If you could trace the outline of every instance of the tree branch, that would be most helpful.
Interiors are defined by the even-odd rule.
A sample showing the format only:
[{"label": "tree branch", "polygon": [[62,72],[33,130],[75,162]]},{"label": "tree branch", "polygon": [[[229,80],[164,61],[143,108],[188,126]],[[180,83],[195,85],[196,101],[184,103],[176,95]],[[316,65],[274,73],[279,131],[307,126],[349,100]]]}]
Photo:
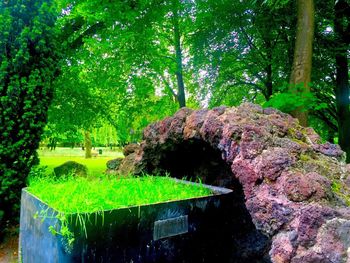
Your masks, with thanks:
[{"label": "tree branch", "polygon": [[260,50],[260,49],[256,47],[256,46],[252,41],[242,26],[240,26],[241,31],[242,33],[245,37],[247,41],[249,46],[251,49],[255,49],[258,52],[262,58],[262,59],[266,61],[267,59],[264,55]]},{"label": "tree branch", "polygon": [[165,58],[171,60],[171,61],[176,62],[176,59],[170,56],[162,55],[160,55],[161,58]]},{"label": "tree branch", "polygon": [[315,111],[314,113],[316,117],[317,117],[321,120],[329,127],[335,132],[339,131],[338,130],[337,124],[336,126],[326,115],[324,111]]},{"label": "tree branch", "polygon": [[159,75],[161,78],[163,82],[167,89],[168,89],[175,99],[176,101],[178,98],[178,96],[172,88],[171,88],[169,83],[162,74],[159,74]]}]

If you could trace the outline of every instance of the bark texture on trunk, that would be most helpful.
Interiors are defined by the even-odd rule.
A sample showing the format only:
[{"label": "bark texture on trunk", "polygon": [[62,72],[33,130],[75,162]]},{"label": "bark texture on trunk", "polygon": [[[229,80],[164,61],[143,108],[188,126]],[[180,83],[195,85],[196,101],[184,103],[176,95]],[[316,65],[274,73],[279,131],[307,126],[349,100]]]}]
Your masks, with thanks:
[{"label": "bark texture on trunk", "polygon": [[85,153],[85,158],[91,158],[92,156],[91,150],[92,148],[92,143],[90,133],[90,131],[84,131],[84,137]]},{"label": "bark texture on trunk", "polygon": [[180,109],[181,108],[186,106],[185,92],[185,89],[183,77],[182,53],[181,42],[181,37],[179,25],[179,13],[178,15],[179,9],[179,0],[173,0],[173,23],[174,37],[174,41],[176,60],[176,74],[178,90],[177,95]]},{"label": "bark texture on trunk", "polygon": [[265,98],[268,102],[273,94],[273,70],[272,66],[273,60],[273,48],[272,44],[271,37],[268,33],[266,37],[264,40],[264,42],[266,47],[267,55],[266,53],[267,63],[268,63],[265,69],[266,75],[266,80],[265,85],[266,89]]},{"label": "bark texture on trunk", "polygon": [[[310,92],[310,88],[309,84],[311,80],[312,58],[312,48],[314,33],[314,4],[313,0],[297,0],[297,25],[296,38],[292,68],[290,79],[291,88],[293,92],[298,92],[305,93]],[[300,107],[291,113],[293,116],[299,119],[300,124],[304,126],[308,126],[308,113],[305,107]],[[302,85],[302,90],[295,90],[296,85]]]},{"label": "bark texture on trunk", "polygon": [[273,87],[272,64],[268,64],[266,68],[266,70],[267,76],[265,85],[266,87],[266,94],[265,98],[267,101],[270,100],[270,99],[273,94]]},{"label": "bark texture on trunk", "polygon": [[348,64],[347,53],[349,45],[347,38],[347,34],[349,34],[346,27],[344,26],[343,19],[349,19],[347,16],[347,12],[350,12],[350,6],[343,0],[339,0],[335,6],[335,15],[334,28],[338,45],[337,46],[337,50],[335,55],[336,69],[336,85],[335,90],[337,111],[338,131],[339,144],[343,150],[347,153],[347,162],[350,162],[350,112],[349,108],[350,102],[349,95],[349,74],[348,76],[349,69]]}]

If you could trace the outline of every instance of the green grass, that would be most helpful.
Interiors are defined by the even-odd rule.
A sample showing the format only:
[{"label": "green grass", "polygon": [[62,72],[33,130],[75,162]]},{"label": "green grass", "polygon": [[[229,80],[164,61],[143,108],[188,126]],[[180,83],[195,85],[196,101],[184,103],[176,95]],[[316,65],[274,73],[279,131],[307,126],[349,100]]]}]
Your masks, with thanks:
[{"label": "green grass", "polygon": [[158,203],[173,200],[177,200],[205,196],[212,194],[211,190],[200,185],[185,184],[180,182],[177,182],[168,177],[150,176],[120,179],[102,178],[90,180],[86,178],[76,177],[78,178],[70,177],[63,179],[54,180],[47,176],[45,177],[33,177],[29,182],[28,191],[56,210],[62,213],[91,213],[99,211],[108,210],[124,207]]}]

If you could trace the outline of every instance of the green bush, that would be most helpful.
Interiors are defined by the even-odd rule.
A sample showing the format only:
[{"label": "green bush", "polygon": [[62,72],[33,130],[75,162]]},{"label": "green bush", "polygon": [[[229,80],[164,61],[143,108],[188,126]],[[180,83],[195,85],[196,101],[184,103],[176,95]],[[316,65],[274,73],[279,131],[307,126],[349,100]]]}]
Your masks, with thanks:
[{"label": "green bush", "polygon": [[38,148],[41,135],[47,119],[47,112],[53,93],[51,83],[57,72],[57,64],[58,58],[55,29],[56,9],[50,0],[9,0],[0,2],[0,108],[0,210],[3,214],[0,224],[0,231],[5,220],[18,220],[21,188],[25,186],[26,178],[32,166],[37,163],[36,149]]},{"label": "green bush", "polygon": [[[327,108],[327,104],[319,101],[312,92],[301,92],[303,89],[303,83],[295,85],[295,87],[291,88],[289,83],[285,83],[280,89],[281,91],[274,94],[269,101],[265,102],[264,107],[271,107],[276,108],[286,113],[290,113],[295,110],[299,108],[306,110],[321,110]],[[310,82],[309,86],[312,86]]]}]

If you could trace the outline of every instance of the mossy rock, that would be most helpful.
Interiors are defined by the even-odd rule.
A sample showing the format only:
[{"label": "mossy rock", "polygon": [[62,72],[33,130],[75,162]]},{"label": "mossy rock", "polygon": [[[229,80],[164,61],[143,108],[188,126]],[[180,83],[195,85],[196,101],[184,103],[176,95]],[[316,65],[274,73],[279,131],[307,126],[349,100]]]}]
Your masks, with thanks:
[{"label": "mossy rock", "polygon": [[108,170],[117,170],[122,162],[124,158],[118,158],[114,159],[107,161],[106,165]]},{"label": "mossy rock", "polygon": [[87,177],[88,173],[88,170],[86,166],[82,164],[78,163],[74,161],[67,161],[61,165],[54,168],[54,173],[56,177],[61,177],[69,175],[71,175],[83,177]]},{"label": "mossy rock", "polygon": [[136,143],[131,143],[127,145],[123,148],[123,153],[125,157],[133,153],[135,153],[139,151],[140,147],[140,145]]}]

